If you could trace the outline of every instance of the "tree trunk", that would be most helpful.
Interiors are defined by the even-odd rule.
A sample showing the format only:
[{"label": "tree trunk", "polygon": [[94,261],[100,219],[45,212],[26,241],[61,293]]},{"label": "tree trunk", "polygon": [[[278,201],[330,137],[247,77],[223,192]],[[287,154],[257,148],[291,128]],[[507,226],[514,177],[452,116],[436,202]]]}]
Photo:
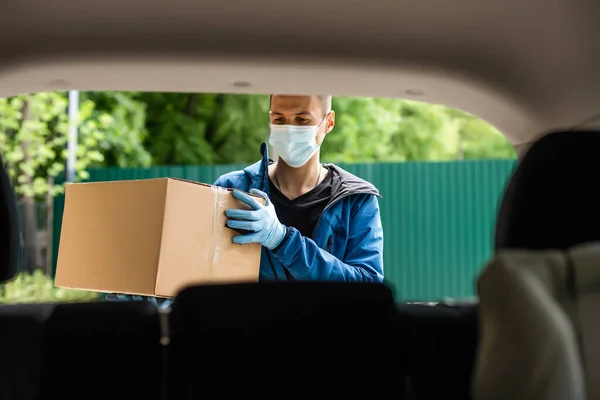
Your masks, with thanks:
[{"label": "tree trunk", "polygon": [[193,94],[189,94],[185,112],[187,116],[191,117],[195,117],[198,100],[198,94],[196,93],[191,93]]},{"label": "tree trunk", "polygon": [[[49,190],[46,194],[46,205],[45,209],[46,215],[45,237],[46,249],[46,258],[45,262],[46,268],[46,276],[52,276],[53,270],[53,212],[54,198]],[[54,184],[54,177],[48,176],[47,182],[49,188],[52,188]]]},{"label": "tree trunk", "polygon": [[25,262],[24,264],[26,272],[32,272],[36,269],[37,249],[37,230],[35,200],[33,197],[25,196],[22,199],[22,205],[23,225],[25,248]]},{"label": "tree trunk", "polygon": [[[36,262],[38,257],[37,248],[37,224],[35,198],[30,196],[22,196],[22,206],[23,226],[25,246],[25,262],[24,264],[26,272],[33,272],[36,268]],[[25,99],[22,111],[22,127],[30,118],[30,99]],[[30,142],[24,139],[21,146],[24,156],[24,163],[28,162],[31,158]],[[24,184],[31,187],[33,178],[26,174],[22,174],[26,177]]]}]

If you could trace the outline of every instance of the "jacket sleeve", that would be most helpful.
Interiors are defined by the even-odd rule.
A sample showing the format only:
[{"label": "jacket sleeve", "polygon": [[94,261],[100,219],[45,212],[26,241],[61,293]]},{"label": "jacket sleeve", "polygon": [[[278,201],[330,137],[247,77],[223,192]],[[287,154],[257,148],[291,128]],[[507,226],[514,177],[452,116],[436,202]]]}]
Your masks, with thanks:
[{"label": "jacket sleeve", "polygon": [[302,236],[299,231],[292,227],[288,227],[288,233],[282,244],[273,253],[294,278],[305,280],[322,280],[356,282],[383,282],[383,231],[380,216],[378,199],[373,195],[365,195],[358,203],[353,215],[350,219],[349,233],[345,255],[343,260],[338,259],[328,252],[320,248],[312,239]]}]

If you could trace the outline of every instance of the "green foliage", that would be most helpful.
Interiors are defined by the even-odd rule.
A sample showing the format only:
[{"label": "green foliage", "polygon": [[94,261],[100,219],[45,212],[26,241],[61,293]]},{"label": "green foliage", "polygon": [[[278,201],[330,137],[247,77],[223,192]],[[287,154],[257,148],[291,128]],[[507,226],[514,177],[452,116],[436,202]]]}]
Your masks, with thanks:
[{"label": "green foliage", "polygon": [[54,287],[52,279],[48,277],[40,271],[36,271],[32,274],[21,274],[11,281],[0,285],[0,303],[33,303],[48,302],[52,303],[67,302],[85,302],[97,300],[101,297],[99,293],[80,290],[68,289]]},{"label": "green foliage", "polygon": [[[246,162],[256,159],[258,155],[258,146],[266,137],[268,126],[268,97],[253,95],[234,95],[183,93],[137,93],[133,98],[147,107],[145,125],[148,134],[144,144],[151,154],[155,165],[199,165]],[[94,94],[89,97],[95,100],[105,94]]]},{"label": "green foliage", "polygon": [[[334,97],[333,108],[336,113],[336,126],[326,139],[322,148],[322,160],[332,162],[379,162],[500,158],[516,158],[514,150],[501,133],[484,121],[461,111],[438,105],[398,99],[372,98]],[[269,95],[175,93],[123,93],[135,102],[146,106],[144,144],[152,156],[152,164],[157,165],[193,165],[250,163],[259,159],[258,146],[268,138],[268,127]],[[88,94],[99,109],[106,110],[101,100],[107,93]]]},{"label": "green foliage", "polygon": [[[68,100],[65,93],[48,92],[14,97],[7,99],[0,99],[0,150],[17,194],[28,197],[59,193],[63,190],[60,185],[53,184],[53,179],[64,172],[67,155],[67,145],[69,132],[68,107]],[[136,102],[124,93],[107,93],[102,98],[102,109],[97,108],[93,101],[83,98],[80,105],[78,128],[78,143],[76,169],[78,179],[88,179],[86,169],[93,166],[113,165],[124,166],[145,166],[150,164],[151,158],[143,146],[145,117],[143,111],[145,105]]]},{"label": "green foliage", "polygon": [[[77,159],[77,171],[79,179],[88,179],[86,168],[99,166],[142,167],[153,165],[192,165],[249,163],[257,160],[259,144],[268,138],[269,97],[264,95],[177,93],[89,92],[81,94]],[[327,137],[322,148],[322,160],[333,162],[391,162],[395,161],[515,158],[514,150],[501,133],[484,121],[461,111],[438,105],[397,99],[334,97],[333,108],[336,113],[336,127]],[[52,183],[52,178],[64,172],[69,123],[67,112],[68,101],[65,93],[38,93],[0,100],[0,150],[19,195],[31,196],[59,193],[62,188]]]},{"label": "green foliage", "polygon": [[117,92],[101,92],[99,93],[82,93],[81,98],[84,105],[91,105],[90,112],[86,115],[84,120],[88,130],[94,130],[102,132],[100,139],[93,144],[98,147],[104,158],[100,163],[93,166],[142,167],[150,166],[152,160],[150,154],[144,146],[144,141],[147,137],[146,120],[146,104],[135,99],[135,93]]},{"label": "green foliage", "polygon": [[513,146],[494,127],[482,120],[461,111],[440,105],[404,100],[381,98],[334,98],[332,107],[336,113],[336,126],[326,139],[322,147],[322,159],[333,162],[360,162],[435,161],[465,159],[516,158]]},{"label": "green foliage", "polygon": [[483,120],[471,115],[454,110],[451,110],[460,115],[454,118],[457,123],[457,131],[463,138],[463,143],[464,159],[478,159],[507,158],[512,159],[516,158],[516,153],[514,147],[508,143],[505,137],[498,131]]}]

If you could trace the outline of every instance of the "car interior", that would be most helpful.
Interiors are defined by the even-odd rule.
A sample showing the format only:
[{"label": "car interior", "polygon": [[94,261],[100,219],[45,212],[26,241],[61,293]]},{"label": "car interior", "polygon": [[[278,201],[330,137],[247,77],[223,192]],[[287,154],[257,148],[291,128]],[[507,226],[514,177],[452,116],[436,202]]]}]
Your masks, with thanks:
[{"label": "car interior", "polygon": [[[506,135],[520,157],[499,206],[493,256],[477,283],[479,299],[471,303],[398,303],[386,285],[331,282],[282,282],[189,287],[181,292],[167,310],[145,302],[0,305],[0,399],[195,399],[204,396],[252,395],[285,397],[318,395],[418,399],[593,399],[598,392],[592,380],[598,358],[593,307],[599,279],[594,275],[594,255],[577,256],[574,247],[598,241],[598,199],[593,182],[600,139],[600,25],[600,2],[578,0],[569,2],[441,0],[348,2],[325,0],[299,3],[279,2],[121,0],[100,2],[21,0],[0,5],[0,97],[44,91],[91,90],[238,93],[328,93],[332,95],[403,98],[451,106],[485,119]],[[19,271],[21,237],[14,193],[3,167],[0,171],[0,282],[10,281]],[[81,369],[81,359],[95,362]]]}]

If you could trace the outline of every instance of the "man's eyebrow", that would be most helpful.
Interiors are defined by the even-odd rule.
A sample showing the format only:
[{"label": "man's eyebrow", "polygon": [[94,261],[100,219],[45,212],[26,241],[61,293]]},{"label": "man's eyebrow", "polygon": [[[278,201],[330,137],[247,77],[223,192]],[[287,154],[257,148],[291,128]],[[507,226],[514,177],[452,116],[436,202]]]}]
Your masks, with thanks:
[{"label": "man's eyebrow", "polygon": [[[309,111],[302,111],[295,114],[296,115],[308,115],[312,116],[312,113]],[[269,112],[273,115],[278,115],[283,116],[284,114],[280,112],[276,111],[271,111]]]}]

